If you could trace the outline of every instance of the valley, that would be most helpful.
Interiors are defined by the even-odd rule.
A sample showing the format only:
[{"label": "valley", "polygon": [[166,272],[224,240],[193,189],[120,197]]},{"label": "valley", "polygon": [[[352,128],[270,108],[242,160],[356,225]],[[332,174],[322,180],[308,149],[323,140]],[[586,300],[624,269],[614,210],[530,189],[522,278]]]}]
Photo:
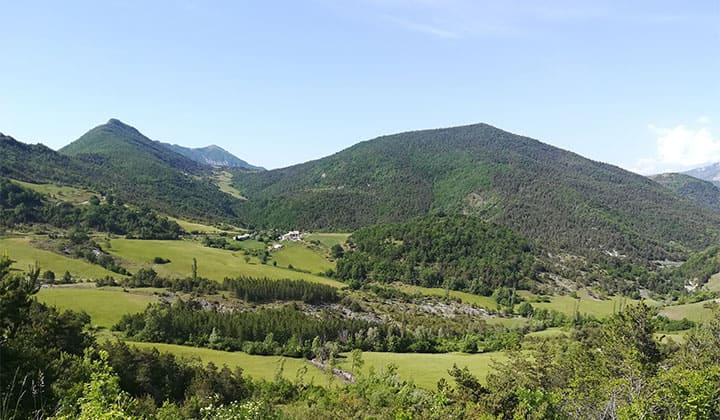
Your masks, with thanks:
[{"label": "valley", "polygon": [[[720,232],[720,217],[713,203],[716,186],[686,177],[645,178],[485,125],[405,133],[361,143],[330,157],[289,168],[268,171],[253,166],[217,168],[217,160],[186,151],[177,153],[118,120],[110,120],[58,152],[4,138],[0,158],[0,249],[5,290],[21,290],[14,323],[45,316],[87,342],[106,356],[128,395],[151,398],[149,404],[162,412],[161,399],[176,394],[159,388],[162,378],[145,379],[132,369],[166,369],[191,375],[181,393],[199,393],[191,382],[207,376],[210,388],[233,401],[244,380],[263,401],[283,401],[273,409],[292,418],[327,412],[306,403],[321,394],[335,410],[343,397],[365,402],[363,386],[396,395],[412,389],[424,414],[438,394],[448,397],[447,409],[485,403],[509,389],[521,396],[526,386],[550,387],[534,380],[542,368],[573,381],[561,364],[569,356],[578,373],[588,365],[614,376],[609,360],[586,360],[593,345],[621,358],[640,342],[672,361],[684,354],[687,338],[711,334],[720,318],[720,249],[713,245]],[[510,370],[534,385],[504,383]],[[189,397],[174,397],[178,408],[192,410]],[[39,164],[18,165],[19,155]],[[73,350],[81,363],[82,344]],[[231,390],[220,385],[222,381],[235,383]],[[19,367],[26,360],[15,354]]]}]

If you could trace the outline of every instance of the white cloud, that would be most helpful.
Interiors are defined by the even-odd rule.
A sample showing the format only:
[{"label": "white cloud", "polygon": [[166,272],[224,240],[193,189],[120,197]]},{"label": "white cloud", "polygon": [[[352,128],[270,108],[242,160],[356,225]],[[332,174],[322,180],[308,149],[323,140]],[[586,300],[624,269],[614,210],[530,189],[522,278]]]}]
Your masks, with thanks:
[{"label": "white cloud", "polygon": [[707,115],[703,115],[697,118],[697,122],[700,124],[706,125],[710,123],[710,117],[707,116]]},{"label": "white cloud", "polygon": [[716,137],[705,127],[695,129],[683,125],[679,125],[672,128],[661,128],[651,124],[648,129],[656,136],[656,148],[654,156],[639,159],[631,170],[638,173],[647,174],[670,171],[682,171],[705,164],[720,161],[720,138]]}]

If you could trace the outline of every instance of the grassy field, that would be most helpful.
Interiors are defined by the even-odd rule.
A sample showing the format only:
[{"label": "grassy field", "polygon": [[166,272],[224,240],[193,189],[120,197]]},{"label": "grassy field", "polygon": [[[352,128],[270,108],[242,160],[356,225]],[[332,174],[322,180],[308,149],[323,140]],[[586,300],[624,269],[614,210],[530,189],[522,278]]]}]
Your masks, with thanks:
[{"label": "grassy field", "polygon": [[[470,354],[455,353],[443,354],[407,354],[364,352],[363,357],[364,362],[363,371],[368,372],[371,367],[378,373],[385,370],[389,363],[397,365],[397,372],[403,379],[412,380],[419,386],[430,389],[435,389],[437,381],[441,378],[449,378],[448,370],[456,363],[460,368],[467,366],[472,373],[484,380],[491,371],[491,361],[505,361],[506,357],[502,353]],[[252,355],[240,352],[228,352],[185,346],[166,344],[129,342],[127,343],[142,348],[156,348],[162,352],[169,352],[178,356],[198,359],[205,363],[211,362],[218,366],[240,367],[251,377],[272,380],[276,373],[281,359],[285,361],[283,374],[286,378],[294,379],[298,370],[304,367],[308,368],[305,378],[307,382],[312,380],[316,384],[324,384],[328,382],[323,372],[300,359]],[[342,359],[340,367],[344,369],[350,369],[349,359]]]},{"label": "grassy field", "polygon": [[431,296],[439,296],[444,297],[448,293],[450,297],[461,299],[463,303],[476,305],[480,307],[489,308],[493,309],[497,307],[495,300],[491,297],[476,295],[464,292],[451,290],[447,291],[442,288],[430,288],[405,284],[396,282],[391,284],[391,286],[404,292],[410,294],[419,294]]},{"label": "grassy field", "polygon": [[704,287],[708,290],[713,291],[720,291],[720,273],[712,276],[709,280],[705,285]]},{"label": "grassy field", "polygon": [[14,180],[12,181],[26,188],[31,189],[37,192],[48,196],[59,201],[69,202],[75,204],[86,202],[92,195],[98,195],[98,194],[85,190],[67,186],[63,186],[52,184],[37,184]]},{"label": "grassy field", "polygon": [[83,285],[61,286],[41,289],[37,295],[39,301],[63,310],[86,311],[91,317],[91,325],[109,328],[120,320],[122,315],[129,313],[135,313],[143,311],[148,304],[157,300],[157,298],[140,289],[134,289],[129,292],[123,292],[121,288],[97,288],[92,284],[81,284]]},{"label": "grassy field", "polygon": [[660,314],[666,316],[671,319],[680,320],[684,318],[696,322],[703,322],[712,318],[713,312],[711,309],[703,307],[708,301],[694,303],[681,305],[666,306],[659,311]]},{"label": "grassy field", "polygon": [[20,270],[26,270],[28,266],[33,265],[37,262],[43,271],[51,270],[56,274],[56,278],[61,277],[66,270],[70,272],[75,279],[95,279],[109,275],[119,277],[116,273],[111,272],[98,265],[91,264],[83,260],[71,258],[48,251],[33,247],[30,241],[32,237],[26,236],[24,237],[17,237],[0,239],[0,253],[8,255],[11,259],[16,261],[13,268]]},{"label": "grassy field", "polygon": [[302,243],[298,242],[283,242],[283,248],[277,251],[272,252],[272,259],[277,262],[278,267],[286,268],[290,265],[297,269],[308,271],[314,273],[326,272],[329,269],[334,269],[335,265],[326,259],[317,252],[312,250]]},{"label": "grassy field", "polygon": [[306,363],[304,359],[286,358],[279,356],[265,356],[251,355],[241,352],[229,352],[186,346],[168,344],[132,342],[127,343],[140,348],[156,348],[161,352],[168,352],[180,357],[198,359],[204,364],[211,362],[219,367],[226,365],[233,369],[237,367],[242,368],[245,374],[254,378],[272,380],[278,371],[280,361],[284,360],[283,376],[291,380],[295,379],[299,369],[307,366],[307,372],[304,376],[305,382],[314,381],[315,384],[325,384],[327,379],[320,370]]},{"label": "grassy field", "polygon": [[234,197],[243,200],[247,199],[236,189],[231,185],[232,181],[232,174],[225,171],[220,171],[215,174],[215,182],[219,189],[223,192],[229,194]]},{"label": "grassy field", "polygon": [[[450,379],[448,371],[455,363],[460,368],[467,367],[475,375],[483,381],[491,371],[491,365],[492,361],[502,362],[507,360],[506,356],[501,352],[491,353],[475,354],[455,353],[435,354],[368,352],[363,352],[364,365],[362,369],[366,372],[372,367],[378,372],[384,370],[389,363],[396,364],[398,374],[404,379],[413,381],[419,386],[429,389],[436,389],[437,381],[441,378]],[[348,359],[344,359],[341,364],[342,368],[349,370],[351,365]]]},{"label": "grassy field", "polygon": [[350,235],[349,233],[312,233],[310,234],[305,234],[303,237],[304,240],[309,241],[318,241],[325,247],[329,248],[337,244],[344,244],[347,239]]},{"label": "grassy field", "polygon": [[[607,299],[599,300],[590,296],[586,290],[581,290],[577,292],[578,300],[568,295],[560,296],[554,296],[550,298],[550,302],[532,302],[533,295],[529,292],[523,291],[517,293],[530,302],[536,308],[555,310],[569,315],[573,315],[577,306],[579,312],[599,318],[610,316],[618,312],[625,306],[639,303],[640,301],[618,296],[614,296]],[[644,300],[649,305],[655,305],[658,303],[650,300]]]},{"label": "grassy field", "polygon": [[[112,239],[110,253],[123,259],[127,262],[126,266],[133,272],[142,267],[151,267],[162,276],[171,277],[185,277],[190,275],[193,257],[198,260],[198,275],[220,281],[227,277],[236,277],[241,275],[257,277],[301,279],[340,287],[344,285],[337,281],[315,275],[302,273],[278,267],[274,267],[270,264],[261,264],[257,258],[252,257],[246,263],[244,253],[206,247],[196,242],[184,240],[173,241]],[[152,264],[151,260],[157,256],[170,259],[171,263],[160,265]]]}]

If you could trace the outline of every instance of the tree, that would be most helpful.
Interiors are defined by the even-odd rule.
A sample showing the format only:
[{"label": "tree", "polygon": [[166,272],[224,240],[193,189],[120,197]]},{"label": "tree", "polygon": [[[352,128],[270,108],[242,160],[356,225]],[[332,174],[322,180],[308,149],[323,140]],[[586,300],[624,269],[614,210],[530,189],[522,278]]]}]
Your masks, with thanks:
[{"label": "tree", "polygon": [[63,283],[65,284],[72,283],[73,279],[72,276],[69,271],[65,271],[64,275],[63,276]]}]

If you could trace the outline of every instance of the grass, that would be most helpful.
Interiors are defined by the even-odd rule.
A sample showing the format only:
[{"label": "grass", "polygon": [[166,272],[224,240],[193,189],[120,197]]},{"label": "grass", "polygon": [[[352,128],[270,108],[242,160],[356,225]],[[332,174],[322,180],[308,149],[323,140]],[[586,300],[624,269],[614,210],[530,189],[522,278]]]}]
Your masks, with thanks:
[{"label": "grass", "polygon": [[339,244],[341,245],[345,243],[347,239],[350,235],[349,233],[313,233],[309,234],[305,234],[303,237],[305,241],[318,241],[324,246],[328,248],[332,247],[334,245]]},{"label": "grass", "polygon": [[220,171],[215,174],[215,180],[216,184],[221,191],[226,193],[238,199],[243,200],[247,200],[237,189],[232,186],[233,175],[226,171]]},{"label": "grass", "polygon": [[[381,372],[391,363],[397,366],[397,372],[401,378],[412,381],[419,386],[428,389],[436,389],[437,381],[442,378],[449,379],[448,370],[455,364],[460,368],[466,367],[483,382],[492,369],[491,365],[492,361],[502,362],[507,360],[506,356],[500,352],[476,354],[455,353],[433,354],[399,353],[373,352],[363,352],[364,365],[363,369],[366,373],[371,367],[377,372]],[[350,359],[344,359],[341,366],[345,369],[350,370]]]},{"label": "grass", "polygon": [[712,310],[703,306],[711,301],[704,301],[695,303],[679,305],[667,306],[663,308],[659,311],[659,314],[666,316],[671,319],[675,320],[679,320],[686,318],[691,321],[698,322],[704,322],[712,318],[713,314]]},{"label": "grass", "polygon": [[170,344],[133,342],[127,341],[128,344],[144,349],[155,348],[161,352],[168,352],[180,357],[186,358],[199,359],[203,364],[212,363],[219,367],[226,365],[232,369],[239,367],[249,376],[258,379],[273,380],[280,365],[280,361],[284,360],[283,376],[291,380],[295,379],[299,369],[306,367],[308,372],[304,375],[305,382],[313,382],[317,384],[325,384],[326,378],[321,371],[307,363],[304,359],[286,358],[279,356],[267,356],[251,355],[241,352],[230,352]]},{"label": "grass", "polygon": [[308,271],[314,273],[326,272],[329,269],[334,269],[335,265],[327,260],[318,253],[309,248],[301,242],[283,242],[283,248],[277,251],[272,252],[272,259],[277,262],[278,266],[287,268],[290,265],[297,269]]},{"label": "grass", "polygon": [[711,277],[705,285],[704,287],[708,290],[713,291],[720,291],[720,273],[712,276]]},{"label": "grass", "polygon": [[409,294],[419,294],[431,296],[439,296],[444,297],[448,293],[450,297],[461,299],[463,303],[476,305],[480,307],[489,308],[493,309],[497,307],[496,301],[491,297],[476,295],[464,292],[451,290],[447,291],[443,288],[430,288],[405,284],[396,282],[391,285],[393,287]]},{"label": "grass", "polygon": [[69,271],[74,279],[95,279],[109,275],[119,277],[116,273],[109,271],[98,265],[91,264],[83,260],[67,257],[53,252],[35,248],[29,241],[33,238],[29,236],[17,237],[0,239],[0,253],[6,253],[11,259],[16,261],[13,268],[23,270],[38,263],[43,271],[51,270],[56,274],[56,278],[61,278],[65,271]]},{"label": "grass", "polygon": [[[143,267],[151,267],[162,276],[171,277],[188,277],[191,273],[192,261],[195,257],[198,262],[198,275],[219,281],[227,277],[248,276],[278,279],[288,278],[293,279],[299,279],[326,284],[336,287],[345,286],[340,282],[327,278],[272,266],[271,264],[261,264],[257,258],[251,257],[247,263],[243,252],[234,252],[226,250],[205,247],[196,242],[183,240],[178,241],[113,239],[108,252],[125,260],[127,268],[132,272]],[[150,263],[152,259],[157,256],[170,259],[171,263],[159,265]]]},{"label": "grass", "polygon": [[[641,301],[618,296],[614,296],[607,299],[596,299],[590,296],[586,290],[581,290],[577,292],[578,300],[568,295],[550,297],[550,302],[535,302],[531,301],[537,296],[525,291],[519,291],[518,294],[531,303],[535,308],[542,309],[555,310],[568,315],[574,315],[576,307],[580,313],[600,318],[610,316],[618,312],[625,306],[639,303]],[[648,305],[655,305],[658,303],[650,300],[644,300]]]},{"label": "grass", "polygon": [[37,192],[59,201],[69,202],[75,204],[86,202],[92,195],[99,195],[95,193],[78,188],[53,184],[37,184],[14,180],[13,182],[26,188],[31,189]]},{"label": "grass", "polygon": [[124,292],[119,288],[97,288],[92,284],[81,284],[83,285],[61,286],[41,289],[36,296],[39,301],[63,310],[86,311],[91,317],[91,325],[109,328],[119,321],[123,314],[142,312],[148,304],[157,300],[154,296],[145,293],[140,289],[134,289],[130,292]]},{"label": "grass", "polygon": [[[508,360],[502,353],[468,354],[458,353],[436,354],[408,354],[373,352],[363,352],[363,371],[367,373],[371,367],[378,373],[387,369],[387,365],[391,363],[397,366],[397,373],[404,379],[413,381],[419,386],[429,389],[435,389],[437,381],[441,378],[449,379],[448,370],[455,364],[461,368],[466,367],[483,381],[491,371],[491,362]],[[306,382],[314,381],[315,384],[325,384],[327,380],[324,373],[300,359],[269,356],[250,355],[240,352],[227,352],[202,348],[168,344],[129,342],[127,343],[142,348],[156,348],[162,352],[168,352],[181,357],[198,359],[204,363],[211,362],[219,367],[226,365],[231,368],[240,367],[250,377],[271,380],[276,376],[280,359],[285,361],[283,376],[290,379],[294,379],[298,370],[304,367],[308,369],[304,377]],[[341,362],[341,368],[350,370],[350,360],[345,358]]]}]

